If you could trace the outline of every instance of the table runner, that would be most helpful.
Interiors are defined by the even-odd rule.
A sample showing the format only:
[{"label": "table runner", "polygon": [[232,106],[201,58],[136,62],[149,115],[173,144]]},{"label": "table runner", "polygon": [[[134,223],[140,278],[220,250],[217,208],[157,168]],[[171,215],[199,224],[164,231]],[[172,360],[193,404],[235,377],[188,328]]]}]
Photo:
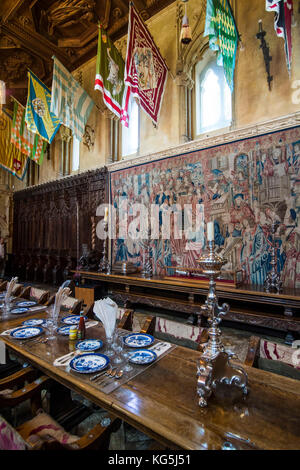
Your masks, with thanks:
[{"label": "table runner", "polygon": [[[149,368],[153,366],[161,359],[174,350],[177,346],[167,342],[163,342],[165,344],[170,344],[170,348],[160,355],[155,361],[151,363],[146,365],[137,364],[129,363],[134,368],[128,372],[124,372],[124,375],[120,379],[116,379],[107,377],[103,382],[99,383],[89,380],[89,383],[102,392],[108,394],[115,390],[135,377],[139,375]],[[68,368],[71,374],[77,377],[82,374],[77,373],[74,371],[68,366]],[[162,342],[158,340],[154,340],[153,348]],[[122,369],[122,364],[118,364],[118,369]],[[150,349],[149,347],[145,349]],[[102,376],[100,380],[102,381]]]}]

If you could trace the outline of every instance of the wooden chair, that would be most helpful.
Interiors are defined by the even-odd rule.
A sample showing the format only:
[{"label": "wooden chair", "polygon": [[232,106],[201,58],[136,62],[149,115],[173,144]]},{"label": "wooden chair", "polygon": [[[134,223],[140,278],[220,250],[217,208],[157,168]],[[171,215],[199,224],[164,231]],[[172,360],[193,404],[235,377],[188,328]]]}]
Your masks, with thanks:
[{"label": "wooden chair", "polygon": [[[40,407],[35,409],[41,402],[41,390],[48,386],[53,380],[43,375],[21,389],[7,394],[0,395],[1,406],[11,406],[23,402],[29,398],[35,403],[35,408],[32,407],[34,417],[15,428],[10,424],[0,415],[0,450],[79,450],[84,449],[107,450],[109,446],[111,433],[117,430],[120,425],[120,420],[111,415],[105,424],[105,421],[96,425],[83,436],[74,435],[65,430],[62,425]],[[20,384],[25,377],[28,378],[35,372],[30,366],[27,371],[23,371],[23,378],[21,372],[14,380],[14,384]],[[3,382],[2,387],[8,385]]]},{"label": "wooden chair", "polygon": [[244,364],[251,367],[254,367],[288,377],[300,380],[300,363],[297,369],[292,362],[292,355],[297,350],[285,344],[281,344],[255,336],[251,336],[249,340],[248,350]]},{"label": "wooden chair", "polygon": [[50,292],[48,291],[29,286],[28,286],[23,289],[23,290],[19,296],[25,299],[32,300],[36,301],[39,305],[45,305],[49,299],[50,297]]},{"label": "wooden chair", "polygon": [[[62,305],[61,309],[70,313],[71,314],[80,314],[83,304],[83,299],[77,299],[72,297],[68,297]],[[55,294],[53,294],[46,303],[47,306],[54,304],[55,300]]]},{"label": "wooden chair", "polygon": [[16,297],[20,297],[21,294],[24,288],[23,284],[18,283],[18,284],[15,285],[12,291],[12,295]]},{"label": "wooden chair", "polygon": [[0,292],[2,292],[6,290],[7,285],[7,281],[4,281],[0,283]]}]

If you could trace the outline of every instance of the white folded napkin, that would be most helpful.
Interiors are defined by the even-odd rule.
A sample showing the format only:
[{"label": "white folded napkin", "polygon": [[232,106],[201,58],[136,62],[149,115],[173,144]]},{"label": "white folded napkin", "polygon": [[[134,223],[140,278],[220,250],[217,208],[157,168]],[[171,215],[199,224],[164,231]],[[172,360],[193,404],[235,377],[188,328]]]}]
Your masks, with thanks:
[{"label": "white folded napkin", "polygon": [[118,310],[117,304],[111,299],[108,297],[101,300],[95,301],[93,311],[95,315],[102,323],[106,333],[106,337],[111,337],[115,328]]},{"label": "white folded napkin", "polygon": [[8,302],[10,297],[12,296],[12,293],[14,288],[18,281],[18,277],[13,277],[9,282],[7,286],[5,298],[5,302]]},{"label": "white folded napkin", "polygon": [[54,318],[58,316],[62,305],[68,296],[70,296],[71,292],[71,290],[67,287],[60,287],[55,297],[55,301],[53,310],[53,314]]},{"label": "white folded napkin", "polygon": [[170,343],[160,342],[162,343],[156,343],[158,344],[151,346],[153,347],[146,348],[152,350],[156,353],[157,357],[161,356],[163,354],[174,345]]}]

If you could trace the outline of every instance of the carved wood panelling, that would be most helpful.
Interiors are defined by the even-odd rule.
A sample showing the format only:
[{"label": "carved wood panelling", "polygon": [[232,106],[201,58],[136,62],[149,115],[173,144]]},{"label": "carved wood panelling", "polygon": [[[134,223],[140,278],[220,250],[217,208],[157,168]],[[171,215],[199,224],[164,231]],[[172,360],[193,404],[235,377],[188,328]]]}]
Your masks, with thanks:
[{"label": "carved wood panelling", "polygon": [[[91,250],[91,216],[96,216],[96,207],[107,200],[107,171],[105,167],[98,170],[90,171],[75,176],[71,176],[55,181],[39,185],[14,193],[14,221],[13,252],[14,258],[23,267],[30,262],[34,265],[40,256],[46,257],[59,258],[61,263],[69,258],[76,264],[77,256],[81,254],[82,244],[86,244]],[[96,249],[101,249],[101,242],[96,238]],[[79,217],[77,222],[77,204],[79,208]],[[78,254],[78,245],[81,250]],[[77,238],[77,226],[79,230]]]}]

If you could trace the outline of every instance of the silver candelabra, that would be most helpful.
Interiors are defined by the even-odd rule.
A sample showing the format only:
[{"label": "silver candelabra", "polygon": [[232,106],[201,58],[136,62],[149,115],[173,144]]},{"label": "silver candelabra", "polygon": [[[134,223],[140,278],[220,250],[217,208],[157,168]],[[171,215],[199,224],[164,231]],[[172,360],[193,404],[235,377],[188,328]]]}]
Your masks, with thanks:
[{"label": "silver candelabra", "polygon": [[[101,260],[100,262],[98,271],[107,274],[111,274],[111,265],[108,259],[108,253],[107,255],[108,247],[108,237],[106,237],[103,241],[103,247]],[[107,233],[108,231],[108,221],[103,221],[104,227],[104,232]]]},{"label": "silver candelabra", "polygon": [[266,292],[270,292],[274,291],[278,293],[282,290],[282,282],[279,274],[277,270],[276,242],[275,235],[280,223],[281,222],[277,221],[271,224],[271,228],[272,240],[271,259],[270,263],[271,267],[271,271],[267,275],[264,286]]},{"label": "silver candelabra", "polygon": [[220,274],[222,266],[228,261],[215,253],[215,245],[214,241],[208,241],[208,251],[201,256],[197,261],[203,273],[209,277],[209,286],[207,299],[201,308],[201,312],[208,317],[208,322],[210,326],[208,330],[209,335],[209,339],[202,355],[197,364],[197,393],[199,396],[199,406],[203,407],[207,406],[207,401],[212,393],[220,399],[234,401],[247,393],[247,375],[241,367],[229,365],[229,360],[233,355],[225,351],[221,338],[221,331],[219,327],[222,317],[226,315],[230,308],[225,302],[221,307],[218,303],[218,298],[216,292],[216,279]]}]

